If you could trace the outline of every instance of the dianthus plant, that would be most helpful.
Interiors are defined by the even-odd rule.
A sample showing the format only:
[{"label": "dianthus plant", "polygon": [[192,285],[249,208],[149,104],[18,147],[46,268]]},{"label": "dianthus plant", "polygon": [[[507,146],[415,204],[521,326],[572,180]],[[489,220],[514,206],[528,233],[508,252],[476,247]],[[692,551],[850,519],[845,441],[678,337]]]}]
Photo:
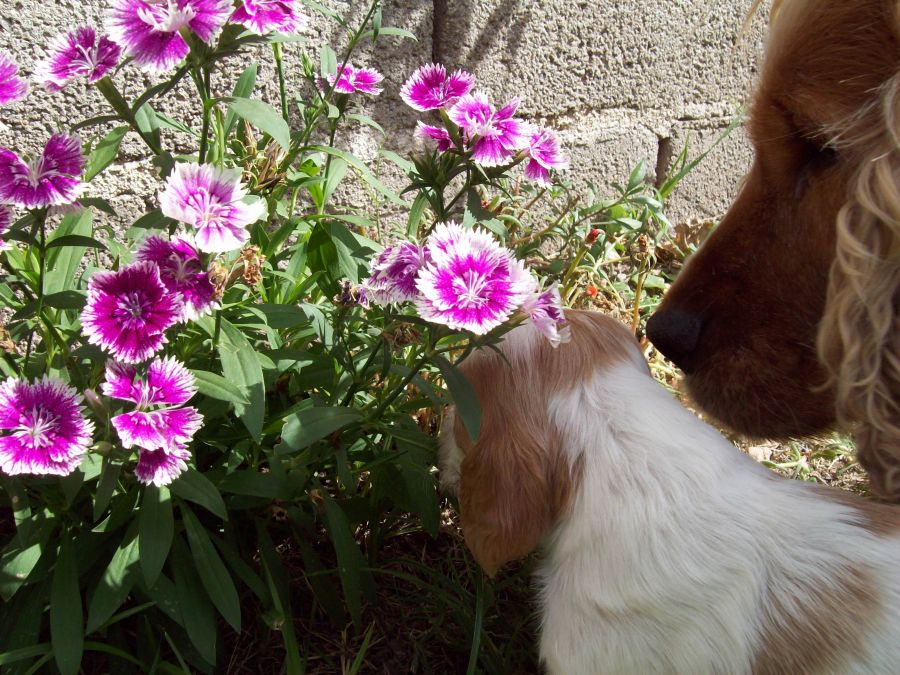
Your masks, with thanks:
[{"label": "dianthus plant", "polygon": [[[67,96],[109,108],[90,120],[72,118],[48,135],[18,133],[12,147],[0,147],[0,303],[0,481],[12,519],[0,529],[0,626],[21,626],[0,636],[0,655],[14,648],[21,662],[53,659],[62,673],[76,673],[85,647],[128,656],[140,672],[192,669],[210,673],[217,668],[217,614],[239,632],[248,595],[284,636],[288,657],[298,649],[278,555],[299,540],[306,565],[319,569],[321,544],[333,540],[350,620],[361,625],[361,589],[373,587],[353,534],[368,531],[368,559],[375,564],[385,514],[412,511],[428,532],[437,533],[439,511],[434,479],[435,441],[430,412],[456,399],[470,435],[477,436],[479,415],[468,384],[455,365],[475,349],[490,346],[518,324],[531,322],[559,349],[569,336],[557,284],[531,271],[480,204],[511,179],[545,189],[568,163],[558,134],[529,120],[519,99],[492,101],[467,71],[428,63],[408,73],[383,73],[373,47],[404,34],[382,25],[380,5],[372,1],[353,24],[315,3],[279,0],[107,0],[103,22],[84,21],[48,42],[34,65],[0,53],[0,117],[17,106],[41,105],[35,96]],[[367,114],[374,97],[402,99],[421,117],[415,134],[423,150],[408,161],[386,151],[410,180],[400,193],[343,146],[347,137],[381,127]],[[93,181],[126,152],[141,158],[140,214],[111,205]],[[273,64],[273,102],[261,97],[259,61]],[[336,43],[311,56],[306,41],[331,35]],[[171,104],[194,97],[193,111]],[[284,68],[287,51],[300,67]],[[332,583],[311,585],[326,595]],[[394,186],[407,179],[394,168]]]}]

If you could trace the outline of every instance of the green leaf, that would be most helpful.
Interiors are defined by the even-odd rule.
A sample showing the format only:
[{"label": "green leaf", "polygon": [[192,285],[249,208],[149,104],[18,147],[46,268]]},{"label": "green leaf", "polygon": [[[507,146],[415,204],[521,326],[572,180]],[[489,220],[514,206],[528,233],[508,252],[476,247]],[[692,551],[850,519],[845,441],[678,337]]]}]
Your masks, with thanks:
[{"label": "green leaf", "polygon": [[320,53],[320,73],[323,78],[336,75],[338,66],[337,61],[337,56],[334,50],[326,43],[322,47]]},{"label": "green leaf", "polygon": [[246,406],[250,401],[243,391],[229,380],[215,373],[201,370],[192,370],[198,389],[199,393],[214,399],[229,402],[236,406]]},{"label": "green leaf", "polygon": [[216,643],[217,633],[214,612],[207,595],[200,590],[201,582],[193,565],[188,557],[183,540],[179,537],[174,548],[174,562],[173,567],[176,596],[181,615],[181,621],[190,640],[202,658],[212,665],[216,660]]},{"label": "green leaf", "polygon": [[139,549],[138,545],[137,528],[132,526],[114,554],[92,594],[88,615],[86,634],[92,633],[105,623],[118,609],[125,600],[134,584],[136,577]]},{"label": "green leaf", "polygon": [[352,619],[357,629],[361,627],[362,591],[362,571],[365,566],[365,560],[354,538],[349,522],[341,507],[327,495],[325,500],[326,514],[326,521],[329,534],[337,556],[338,569],[345,600]]},{"label": "green leaf", "polygon": [[245,395],[250,403],[246,405],[235,405],[235,411],[256,442],[261,442],[265,411],[265,390],[262,369],[253,347],[242,332],[227,320],[221,319],[221,332],[218,350],[224,376],[236,385]]},{"label": "green leaf", "polygon": [[[255,87],[258,68],[257,64],[253,63],[248,66],[239,77],[231,94],[235,98],[245,99],[250,97]],[[237,120],[237,115],[230,108],[225,119],[225,138],[229,136]]]},{"label": "green leaf", "polygon": [[102,250],[106,250],[106,245],[99,241],[91,237],[78,235],[63,235],[55,238],[46,245],[47,250],[54,248],[70,246],[81,246],[87,248],[96,248]]},{"label": "green leaf", "polygon": [[141,568],[146,585],[152,588],[168,557],[174,533],[174,521],[170,496],[168,488],[150,485],[143,489],[139,520],[139,547]]},{"label": "green leaf", "polygon": [[273,472],[263,473],[250,470],[240,470],[230,474],[220,481],[218,485],[220,490],[224,492],[261,497],[272,499],[290,500],[295,496],[290,484],[283,480]]},{"label": "green leaf", "polygon": [[418,237],[419,226],[422,220],[425,210],[428,205],[428,199],[424,193],[419,193],[414,200],[409,212],[407,227],[407,237],[414,238]]},{"label": "green leaf", "polygon": [[112,462],[108,459],[104,457],[100,476],[94,498],[93,513],[92,512],[94,522],[98,521],[105,511],[116,487],[119,474],[123,466],[116,462]]},{"label": "green leaf", "polygon": [[150,104],[146,103],[135,112],[134,117],[136,126],[159,147],[160,141],[159,121],[154,110]]},{"label": "green leaf", "polygon": [[459,369],[442,356],[436,355],[433,360],[439,369],[457,408],[459,414],[473,442],[477,439],[479,433],[481,421],[481,411],[476,393],[469,382]]},{"label": "green leaf", "polygon": [[265,303],[252,305],[252,308],[263,313],[266,320],[266,324],[272,328],[279,329],[287,329],[308,324],[309,320],[304,312],[298,307],[293,305],[269,304]]},{"label": "green leaf", "polygon": [[54,293],[44,296],[43,301],[44,305],[59,309],[82,309],[85,304],[85,295],[76,291],[68,290]]},{"label": "green leaf", "polygon": [[[86,247],[77,245],[50,249],[47,256],[47,272],[45,276],[44,290],[45,294],[51,294],[75,288],[79,270],[84,258]],[[64,237],[72,235],[90,238],[93,233],[91,209],[85,209],[65,216],[59,226],[49,238],[48,247],[55,241]]]},{"label": "green leaf", "polygon": [[84,182],[89,182],[111,164],[116,160],[121,143],[129,130],[129,126],[124,125],[115,128],[102,139],[93,150],[86,163],[83,178]]},{"label": "green leaf", "polygon": [[84,637],[84,621],[81,595],[79,586],[78,565],[71,541],[67,536],[61,543],[51,586],[50,615],[51,643],[56,663],[62,675],[76,675],[79,671],[82,658]]},{"label": "green leaf", "polygon": [[303,665],[298,646],[290,599],[291,595],[287,575],[282,565],[277,552],[263,524],[258,520],[256,524],[261,566],[270,591],[277,620],[274,627],[282,633],[286,654],[286,667],[287,675],[299,675],[304,672]]},{"label": "green leaf", "polygon": [[289,449],[295,451],[308,447],[313,443],[330,435],[347,425],[361,420],[363,416],[361,411],[352,408],[338,407],[318,407],[301,411],[288,417],[282,431],[282,442]]},{"label": "green leaf", "polygon": [[189,469],[168,486],[172,493],[182,498],[200,505],[223,520],[228,520],[227,509],[218,490],[212,482],[202,474],[193,469]]},{"label": "green leaf", "polygon": [[182,505],[182,513],[189,544],[197,572],[205,589],[213,603],[222,615],[239,635],[241,630],[241,614],[239,597],[230,574],[221,559],[200,522],[186,505]]},{"label": "green leaf", "polygon": [[48,528],[39,540],[23,549],[14,548],[6,550],[0,560],[0,597],[7,602],[16,592],[29,576],[40,558],[50,533]]},{"label": "green leaf", "polygon": [[286,151],[290,149],[290,129],[278,110],[261,100],[238,97],[230,98],[229,110],[233,112],[273,138]]},{"label": "green leaf", "polygon": [[343,151],[329,146],[313,145],[315,146],[307,146],[306,150],[312,152],[320,152],[340,158],[346,162],[359,172],[361,178],[377,191],[386,197],[393,203],[409,209],[409,204],[371,173],[367,166],[352,154]]}]

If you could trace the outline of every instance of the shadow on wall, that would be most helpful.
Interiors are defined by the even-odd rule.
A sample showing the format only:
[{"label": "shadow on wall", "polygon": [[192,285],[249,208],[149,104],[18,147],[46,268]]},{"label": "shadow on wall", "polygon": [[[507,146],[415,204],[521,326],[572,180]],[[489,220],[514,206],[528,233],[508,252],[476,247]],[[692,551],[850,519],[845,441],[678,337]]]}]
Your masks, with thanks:
[{"label": "shadow on wall", "polygon": [[[532,20],[531,3],[527,0],[502,0],[492,9],[479,34],[466,54],[459,51],[460,44],[452,45],[448,42],[448,25],[451,20],[449,8],[452,1],[454,9],[454,32],[460,35],[468,35],[473,26],[474,13],[471,2],[458,3],[454,0],[434,0],[434,24],[432,42],[432,60],[437,63],[443,63],[449,67],[460,66],[472,72],[477,71],[494,43],[503,35],[505,40],[504,51],[514,58],[518,56],[523,44],[522,38],[526,33],[527,24]],[[505,31],[498,30],[497,26],[507,23],[515,14],[514,23],[509,24]],[[460,6],[465,7],[465,11],[460,11]],[[515,12],[521,7],[525,11]]]}]

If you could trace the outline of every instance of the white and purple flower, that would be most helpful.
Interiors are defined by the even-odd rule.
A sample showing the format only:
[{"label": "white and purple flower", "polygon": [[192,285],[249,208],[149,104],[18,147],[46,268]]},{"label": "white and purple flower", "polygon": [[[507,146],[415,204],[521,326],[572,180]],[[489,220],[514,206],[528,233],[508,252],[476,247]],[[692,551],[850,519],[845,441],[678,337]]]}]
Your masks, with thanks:
[{"label": "white and purple flower", "polygon": [[122,47],[128,56],[133,57],[136,64],[142,68],[159,71],[167,70],[185,58],[191,49],[180,31],[186,28],[197,35],[203,42],[210,43],[215,34],[227,21],[233,10],[232,0],[113,0],[112,7],[108,15],[107,29],[113,41]]},{"label": "white and purple flower", "polygon": [[426,246],[430,260],[418,274],[417,285],[420,295],[415,302],[420,315],[426,320],[483,335],[503,323],[535,289],[536,282],[509,250],[500,246],[488,232],[478,229],[467,229],[455,223],[442,223],[435,228]]},{"label": "white and purple flower", "polygon": [[14,208],[8,205],[0,205],[0,252],[9,249],[10,245],[3,237],[9,229],[14,219]]},{"label": "white and purple flower", "polygon": [[250,204],[241,201],[247,194],[246,188],[240,181],[241,173],[239,169],[229,169],[207,165],[181,163],[176,165],[174,170],[167,180],[166,186],[159,198],[163,214],[197,228],[192,241],[201,252],[220,253],[240,249],[250,238],[246,227],[260,219],[264,212],[264,204],[260,201]]},{"label": "white and purple flower", "polygon": [[202,425],[203,417],[194,407],[182,407],[197,391],[195,377],[178,360],[171,358],[157,358],[147,366],[146,373],[142,375],[135,366],[108,361],[106,368],[106,381],[101,388],[105,395],[134,403],[137,409],[111,417],[111,422],[125,448],[139,447],[139,460],[135,470],[138,480],[146,484],[166,485],[184,471],[190,455],[186,448]]},{"label": "white and purple flower", "polygon": [[180,296],[183,304],[183,312],[181,320],[195,320],[219,307],[217,290],[210,280],[208,273],[203,270],[198,252],[186,241],[179,239],[166,240],[157,236],[150,236],[142,243],[135,256],[135,261],[148,261],[157,265],[160,272],[160,279],[169,291]]},{"label": "white and purple flower", "polygon": [[563,170],[569,167],[569,160],[561,151],[558,138],[554,132],[548,129],[540,129],[531,134],[527,150],[529,160],[525,167],[525,176],[545,187],[549,185],[549,170]]},{"label": "white and purple flower", "polygon": [[90,26],[80,26],[71,31],[57,36],[51,44],[47,58],[37,65],[34,77],[50,91],[59,91],[76,78],[85,78],[91,83],[98,81],[118,63],[121,51],[118,45],[104,35],[98,37],[94,28]]},{"label": "white and purple flower", "polygon": [[28,84],[26,80],[18,76],[18,67],[11,57],[5,52],[0,51],[0,105],[6,105],[20,100],[26,97],[28,92]]},{"label": "white and purple flower", "polygon": [[448,76],[446,69],[442,64],[426,64],[417,69],[401,88],[400,93],[401,98],[411,107],[420,111],[425,111],[450,107],[456,103],[458,99],[469,93],[474,85],[475,77],[471,74],[459,69]]},{"label": "white and purple flower", "polygon": [[517,97],[498,111],[490,104],[486,96],[479,92],[461,97],[449,112],[449,117],[462,131],[467,142],[471,144],[473,160],[485,167],[499,166],[510,162],[516,152],[528,147],[532,126],[526,122],[513,117],[519,104]]},{"label": "white and purple flower", "polygon": [[425,124],[419,120],[415,133],[418,137],[427,138],[436,141],[438,151],[444,152],[452,147],[452,140],[448,131],[444,128]]},{"label": "white and purple flower", "polygon": [[326,79],[329,85],[333,85],[335,92],[347,94],[358,92],[374,95],[380,94],[382,89],[378,86],[385,77],[373,68],[358,68],[348,63],[338,70],[340,76],[335,83],[336,74],[328,75]]},{"label": "white and purple flower", "polygon": [[27,162],[10,149],[0,148],[0,201],[25,208],[38,208],[68,204],[76,200],[83,186],[79,178],[85,162],[79,138],[63,134],[56,134],[49,139],[41,155]]},{"label": "white and purple flower", "polygon": [[231,22],[241,24],[250,30],[261,35],[274,31],[285,33],[293,33],[302,29],[306,22],[306,18],[300,10],[300,2],[296,0],[243,0],[242,4],[236,9],[231,17]]},{"label": "white and purple flower", "polygon": [[571,339],[571,331],[563,311],[562,303],[557,283],[553,283],[550,287],[542,291],[537,291],[525,299],[521,311],[528,316],[535,326],[549,341],[554,348],[562,343],[567,342]]},{"label": "white and purple flower", "polygon": [[0,385],[0,430],[7,432],[0,437],[0,470],[8,475],[37,474],[68,475],[78,466],[92,441],[93,423],[85,419],[80,408],[81,398],[75,390],[60,380],[46,376],[32,384],[10,377]]},{"label": "white and purple flower", "polygon": [[370,277],[363,282],[361,291],[360,302],[364,306],[374,303],[382,306],[392,303],[416,299],[419,294],[416,284],[419,272],[427,261],[425,249],[411,242],[400,242],[381,251],[372,264]]},{"label": "white and purple flower", "polygon": [[162,281],[158,266],[146,260],[123,267],[119,271],[96,272],[89,281],[86,304],[81,316],[82,330],[89,343],[98,345],[126,363],[137,363],[148,359],[166,343],[165,331],[183,317],[183,302],[178,294],[171,293]]}]

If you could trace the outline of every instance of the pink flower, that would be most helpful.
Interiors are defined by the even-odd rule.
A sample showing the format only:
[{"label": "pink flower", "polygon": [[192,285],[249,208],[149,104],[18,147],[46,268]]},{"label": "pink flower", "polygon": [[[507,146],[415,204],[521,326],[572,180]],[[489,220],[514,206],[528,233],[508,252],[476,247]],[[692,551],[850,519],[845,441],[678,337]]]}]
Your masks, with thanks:
[{"label": "pink flower", "polygon": [[571,332],[564,314],[560,295],[557,284],[553,283],[549,288],[541,292],[537,291],[525,299],[521,311],[527,314],[538,330],[545,335],[555,349],[560,343],[569,341],[571,337]]},{"label": "pink flower", "polygon": [[109,360],[106,365],[106,380],[101,386],[102,393],[107,396],[135,403],[139,409],[146,409],[152,405],[183,405],[197,392],[195,377],[181,363],[172,357],[163,359],[157,358],[148,365],[146,375],[141,377],[136,366]]},{"label": "pink flower", "polygon": [[156,236],[150,236],[142,243],[135,256],[135,261],[148,261],[157,265],[160,272],[160,279],[169,291],[180,296],[183,303],[182,321],[195,320],[219,307],[216,288],[209,279],[209,274],[202,269],[198,252],[187,242],[178,238],[168,241]]},{"label": "pink flower", "polygon": [[59,91],[75,78],[86,77],[91,84],[100,79],[118,63],[120,52],[120,47],[103,34],[98,39],[95,29],[90,26],[81,26],[68,33],[58,35],[50,45],[48,57],[36,66],[35,78],[51,91]]},{"label": "pink flower", "polygon": [[383,90],[377,86],[383,79],[383,75],[372,68],[357,68],[349,64],[344,64],[342,71],[339,67],[340,77],[335,85],[335,75],[328,75],[326,79],[330,85],[334,85],[334,92],[349,94],[357,91],[377,96]]},{"label": "pink flower", "polygon": [[467,72],[458,70],[448,77],[445,67],[441,64],[426,64],[417,69],[401,88],[400,96],[408,105],[417,110],[422,111],[444,108],[451,106],[461,97],[469,93],[474,85],[474,76]]},{"label": "pink flower", "polygon": [[418,121],[415,134],[420,137],[427,138],[437,141],[437,147],[438,151],[443,152],[447,151],[452,145],[452,140],[447,130],[443,128],[424,124],[423,122]]},{"label": "pink flower", "polygon": [[513,117],[520,101],[516,98],[497,112],[482,93],[476,93],[461,97],[449,112],[450,119],[460,127],[467,142],[472,143],[472,160],[486,167],[503,165],[511,161],[515,152],[528,146],[531,125]]},{"label": "pink flower", "polygon": [[535,281],[525,269],[522,262],[515,259],[511,251],[501,247],[488,232],[478,229],[466,229],[456,223],[442,223],[435,228],[426,245],[430,260],[418,274],[417,287],[421,295],[416,301],[419,314],[426,320],[483,335],[503,323],[535,288]]},{"label": "pink flower", "polygon": [[128,55],[134,58],[136,64],[142,68],[159,71],[167,70],[182,60],[188,54],[190,47],[179,31],[187,28],[209,45],[218,29],[227,21],[233,10],[232,0],[113,0],[107,23],[107,29],[113,41],[122,47]]},{"label": "pink flower", "polygon": [[247,194],[247,190],[240,181],[241,170],[202,165],[179,163],[168,178],[165,189],[160,195],[160,204],[163,214],[197,228],[193,240],[196,247],[202,252],[219,253],[239,249],[250,239],[246,226],[262,218],[264,208],[261,200],[249,205],[241,201]]},{"label": "pink flower", "polygon": [[9,475],[24,474],[39,474],[68,475],[78,466],[92,441],[93,423],[85,419],[80,409],[80,397],[74,389],[59,380],[46,376],[32,384],[10,377],[0,385],[0,430],[11,432],[0,436],[0,470]]},{"label": "pink flower", "polygon": [[28,82],[22,78],[18,77],[18,67],[11,57],[5,52],[0,51],[0,105],[5,105],[25,98],[28,92]]},{"label": "pink flower", "polygon": [[81,315],[82,330],[89,343],[98,345],[126,363],[137,363],[149,358],[166,343],[165,331],[180,320],[183,313],[183,303],[179,296],[170,292],[161,280],[159,268],[155,264],[146,261],[133,263],[114,272],[96,272],[89,281],[86,305]]},{"label": "pink flower", "polygon": [[190,459],[190,452],[183,448],[176,448],[171,451],[140,449],[139,457],[135,470],[135,475],[138,481],[146,485],[152,484],[159,487],[169,484],[181,475],[187,468],[186,461]]},{"label": "pink flower", "polygon": [[300,3],[296,0],[243,0],[242,5],[236,9],[231,17],[232,22],[242,24],[247,28],[261,35],[273,31],[285,33],[291,33],[299,31],[306,24],[306,19],[300,10]]},{"label": "pink flower", "polygon": [[378,305],[383,305],[415,299],[418,295],[416,283],[418,273],[426,261],[425,250],[412,242],[401,242],[382,250],[372,264],[370,277],[363,282],[360,303],[367,307],[371,301]]},{"label": "pink flower", "polygon": [[554,132],[548,129],[540,129],[531,134],[527,150],[530,159],[526,165],[524,173],[526,177],[535,181],[544,186],[549,186],[549,173],[550,169],[562,170],[568,168],[569,160],[561,151],[558,138]]},{"label": "pink flower", "polygon": [[49,139],[41,155],[26,163],[17,153],[5,148],[0,148],[0,201],[26,208],[37,208],[67,204],[76,200],[82,188],[80,177],[85,161],[78,138],[64,134],[56,134]]},{"label": "pink flower", "polygon": [[137,410],[112,417],[111,422],[125,448],[137,447],[149,450],[162,450],[166,452],[173,452],[178,449],[182,449],[193,439],[193,435],[201,428],[203,417],[192,407],[147,411]]},{"label": "pink flower", "polygon": [[14,211],[13,207],[6,205],[0,205],[0,252],[1,252],[10,248],[10,244],[1,237],[8,231],[14,219]]}]

